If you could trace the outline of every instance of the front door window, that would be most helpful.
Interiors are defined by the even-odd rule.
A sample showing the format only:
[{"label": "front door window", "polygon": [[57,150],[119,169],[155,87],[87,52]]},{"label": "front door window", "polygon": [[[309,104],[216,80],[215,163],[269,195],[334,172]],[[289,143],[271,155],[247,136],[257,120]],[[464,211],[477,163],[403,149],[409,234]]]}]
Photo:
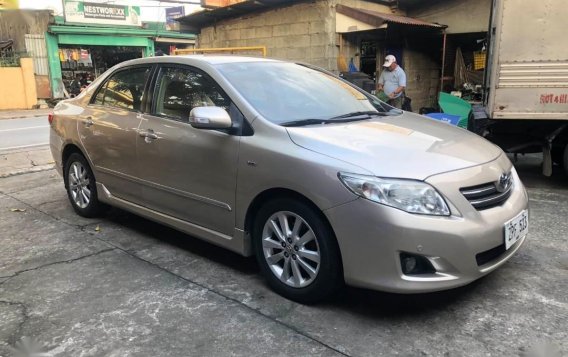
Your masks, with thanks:
[{"label": "front door window", "polygon": [[217,106],[228,110],[231,102],[228,97],[209,76],[203,73],[186,68],[168,67],[161,69],[157,88],[158,92],[155,110],[155,114],[186,122],[192,109],[196,107],[209,106]]}]

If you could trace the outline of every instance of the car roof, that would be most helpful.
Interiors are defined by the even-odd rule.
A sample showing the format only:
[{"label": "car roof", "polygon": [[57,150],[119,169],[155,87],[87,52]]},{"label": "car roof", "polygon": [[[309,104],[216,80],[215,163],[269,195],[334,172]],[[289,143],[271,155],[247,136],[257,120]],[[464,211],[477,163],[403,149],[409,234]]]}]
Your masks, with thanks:
[{"label": "car roof", "polygon": [[183,63],[185,62],[189,64],[197,62],[207,63],[208,64],[213,65],[229,63],[262,62],[281,62],[281,61],[259,57],[238,56],[232,55],[178,55],[176,56],[161,56],[141,58],[123,62],[123,64],[128,65],[151,63]]}]

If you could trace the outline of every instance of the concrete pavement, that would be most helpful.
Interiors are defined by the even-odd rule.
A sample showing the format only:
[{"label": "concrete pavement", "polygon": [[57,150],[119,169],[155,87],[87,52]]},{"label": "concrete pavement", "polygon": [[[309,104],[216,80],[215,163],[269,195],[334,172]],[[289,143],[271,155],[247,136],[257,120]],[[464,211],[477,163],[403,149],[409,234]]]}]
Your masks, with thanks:
[{"label": "concrete pavement", "polygon": [[[113,212],[101,221],[76,218],[67,205],[59,176],[53,170],[6,178],[1,182],[0,211],[2,236],[0,242],[0,321],[0,355],[4,355],[22,336],[31,336],[42,343],[52,355],[126,356],[243,355],[340,355],[331,348],[295,330],[235,298],[202,282],[169,270],[150,257],[136,256],[128,249],[127,228],[120,223],[138,225],[136,217],[120,212]],[[178,233],[142,220],[143,227],[157,231],[170,243],[183,243]],[[213,249],[212,254],[244,264],[246,275],[256,275],[250,260],[237,257],[228,252]],[[183,265],[204,272],[218,265],[200,266],[199,252],[196,256],[181,254]],[[168,250],[175,246],[152,241],[131,242],[133,248],[152,247]],[[233,273],[231,267],[223,267],[221,263],[217,274]],[[206,252],[210,248],[198,242],[197,249]],[[24,185],[27,189],[20,192],[19,185]],[[137,228],[131,233],[138,235]]]},{"label": "concrete pavement", "polygon": [[44,145],[34,147],[0,151],[0,178],[32,172],[48,170],[53,169],[54,163],[51,152],[48,146]]},{"label": "concrete pavement", "polygon": [[522,160],[517,166],[528,187],[531,200],[530,236],[520,252],[506,265],[478,282],[457,290],[433,294],[405,296],[350,289],[335,300],[314,306],[303,306],[284,299],[270,291],[260,276],[255,262],[115,208],[99,219],[84,219],[75,214],[67,201],[61,178],[54,170],[15,175],[0,179],[0,312],[0,357],[25,336],[32,337],[54,356],[224,356],[228,355],[417,356],[522,356],[541,343],[568,353],[568,296],[568,243],[566,239],[568,228],[568,179],[559,172],[550,180],[539,175],[538,160]]},{"label": "concrete pavement", "polygon": [[[47,116],[42,115],[38,117],[28,117],[17,119],[0,120],[0,178],[19,174],[27,172],[40,171],[53,168],[53,159],[49,147],[49,125],[47,120]],[[12,116],[17,115],[13,112],[10,112]],[[40,113],[45,114],[40,111],[32,111]]]}]

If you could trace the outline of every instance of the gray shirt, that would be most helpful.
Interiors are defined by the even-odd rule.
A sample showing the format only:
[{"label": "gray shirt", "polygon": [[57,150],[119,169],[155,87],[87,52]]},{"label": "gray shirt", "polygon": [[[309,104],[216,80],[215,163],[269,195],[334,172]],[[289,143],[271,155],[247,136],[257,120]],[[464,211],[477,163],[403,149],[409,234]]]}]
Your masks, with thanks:
[{"label": "gray shirt", "polygon": [[[397,67],[392,71],[387,70],[389,69],[384,69],[380,75],[378,83],[384,86],[383,91],[388,95],[395,91],[398,87],[402,86],[406,87],[406,75],[404,71],[401,67],[397,65]],[[403,94],[402,92],[395,96],[396,98]]]}]

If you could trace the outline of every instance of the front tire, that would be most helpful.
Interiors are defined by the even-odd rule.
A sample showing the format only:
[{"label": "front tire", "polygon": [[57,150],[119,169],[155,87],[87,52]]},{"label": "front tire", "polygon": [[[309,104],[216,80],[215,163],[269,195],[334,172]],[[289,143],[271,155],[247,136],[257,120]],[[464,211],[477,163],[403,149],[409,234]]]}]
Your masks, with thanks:
[{"label": "front tire", "polygon": [[104,205],[99,202],[97,194],[96,183],[93,173],[86,159],[80,153],[74,153],[69,156],[65,163],[64,174],[65,185],[70,203],[77,214],[84,217],[91,218],[98,216],[104,209]]},{"label": "front tire", "polygon": [[317,211],[309,205],[297,200],[281,198],[267,203],[259,210],[255,220],[253,232],[253,248],[262,273],[273,290],[286,298],[303,303],[314,303],[330,297],[343,285],[342,268],[338,245],[332,230]]}]

